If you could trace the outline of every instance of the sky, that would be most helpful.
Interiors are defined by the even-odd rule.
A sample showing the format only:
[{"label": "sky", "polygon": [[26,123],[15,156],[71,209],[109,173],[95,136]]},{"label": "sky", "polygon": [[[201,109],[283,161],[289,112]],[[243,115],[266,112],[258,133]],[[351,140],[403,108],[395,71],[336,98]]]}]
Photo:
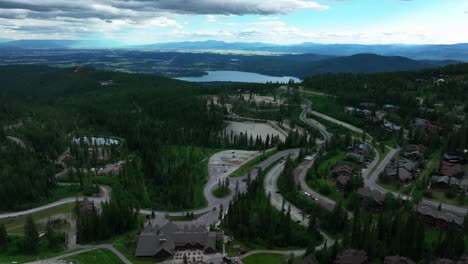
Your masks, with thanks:
[{"label": "sky", "polygon": [[216,40],[231,42],[261,42],[279,44],[293,44],[307,42],[321,43],[396,44],[439,44],[468,43],[468,0],[223,0],[32,0],[0,0],[0,39],[50,39],[95,40],[115,42],[131,45],[169,42]]}]

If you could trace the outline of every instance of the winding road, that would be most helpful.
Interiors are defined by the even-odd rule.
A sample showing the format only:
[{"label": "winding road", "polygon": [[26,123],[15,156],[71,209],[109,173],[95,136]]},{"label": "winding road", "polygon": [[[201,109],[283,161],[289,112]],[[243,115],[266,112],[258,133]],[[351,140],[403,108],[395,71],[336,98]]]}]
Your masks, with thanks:
[{"label": "winding road", "polygon": [[[221,199],[214,197],[212,193],[216,187],[219,180],[224,180],[239,167],[258,156],[259,152],[231,150],[227,150],[215,154],[209,160],[209,178],[204,188],[204,195],[207,201],[207,206],[203,208],[178,212],[156,211],[156,215],[164,215],[181,216],[190,211],[199,216],[206,225],[218,222],[219,209],[222,205],[225,211],[233,197],[236,184],[241,192],[246,191],[246,185],[243,181],[248,175],[236,178],[230,178],[230,186],[231,194]],[[271,204],[280,211],[284,201],[286,207],[291,206],[291,219],[305,225],[309,224],[304,215],[297,207],[284,200],[277,187],[277,180],[284,168],[283,162],[276,165],[267,173],[264,184],[266,192],[272,195]],[[389,191],[376,183],[378,176],[397,153],[400,149],[391,149],[384,159],[378,164],[380,158],[377,150],[373,161],[363,172],[364,184],[369,187],[385,193],[389,192],[404,199],[412,199],[410,197]],[[309,188],[305,181],[306,173],[314,162],[304,163],[297,176],[302,190],[310,193],[317,198],[320,205],[328,209],[332,209],[336,205],[335,202]],[[84,199],[84,197],[70,197],[42,206],[24,211],[0,214],[0,219],[19,216],[29,214],[50,208]],[[257,176],[258,168],[266,169],[279,160],[289,155],[297,157],[300,149],[291,149],[276,153],[253,168],[250,173],[252,178]],[[312,101],[304,99],[307,103],[299,118],[305,123],[320,132],[326,141],[330,140],[332,136],[322,125],[307,118],[307,113],[312,110]],[[54,261],[95,249],[104,248],[111,250],[126,263],[130,263],[123,255],[110,245],[104,244],[84,248],[84,249],[44,261]],[[364,131],[351,125],[318,112],[313,113],[331,122],[336,123],[359,133]],[[111,192],[110,187],[100,185],[102,197],[93,197],[87,198],[98,204],[109,199]],[[229,164],[217,161],[233,154],[245,156],[240,163],[234,164]],[[461,214],[467,214],[468,208],[450,205],[442,203],[442,208],[451,210]],[[252,251],[242,257],[257,253],[300,254],[305,251],[268,251]],[[68,150],[57,159],[57,163],[65,165],[63,161],[69,154]],[[438,206],[439,202],[424,198],[421,203]],[[335,242],[332,238],[321,232],[330,247]],[[65,175],[68,169],[64,165],[64,171],[57,173],[56,178]],[[140,213],[148,215],[152,214],[152,210],[143,209]],[[12,140],[23,146],[23,142],[17,138],[8,137]],[[321,143],[316,148],[322,148],[325,143]],[[371,174],[372,168],[377,167]],[[41,264],[50,262],[37,262]]]}]

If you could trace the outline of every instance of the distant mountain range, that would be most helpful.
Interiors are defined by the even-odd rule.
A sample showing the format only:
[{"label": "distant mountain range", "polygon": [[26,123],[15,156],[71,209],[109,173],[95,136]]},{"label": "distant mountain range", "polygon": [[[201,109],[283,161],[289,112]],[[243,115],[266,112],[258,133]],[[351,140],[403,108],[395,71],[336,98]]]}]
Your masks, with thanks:
[{"label": "distant mountain range", "polygon": [[82,48],[118,48],[156,50],[191,51],[225,51],[229,50],[267,52],[282,53],[308,53],[320,55],[339,56],[348,56],[357,54],[368,53],[376,54],[386,56],[399,56],[406,57],[418,60],[445,60],[468,61],[468,43],[455,44],[451,45],[408,45],[396,44],[374,45],[348,44],[328,44],[306,43],[290,45],[280,45],[261,43],[228,42],[209,40],[210,41],[187,42],[162,43],[134,46],[129,46],[119,42],[111,41],[79,40],[16,40],[18,41],[0,42],[0,48],[48,49],[49,48],[55,49]]}]

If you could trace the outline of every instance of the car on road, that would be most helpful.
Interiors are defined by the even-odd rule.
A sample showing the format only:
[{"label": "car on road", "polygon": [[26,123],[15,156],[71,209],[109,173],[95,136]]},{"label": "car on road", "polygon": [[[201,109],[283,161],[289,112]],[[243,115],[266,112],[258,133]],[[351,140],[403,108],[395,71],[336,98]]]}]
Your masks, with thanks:
[{"label": "car on road", "polygon": [[304,192],[304,195],[310,198],[311,196],[308,192]]}]

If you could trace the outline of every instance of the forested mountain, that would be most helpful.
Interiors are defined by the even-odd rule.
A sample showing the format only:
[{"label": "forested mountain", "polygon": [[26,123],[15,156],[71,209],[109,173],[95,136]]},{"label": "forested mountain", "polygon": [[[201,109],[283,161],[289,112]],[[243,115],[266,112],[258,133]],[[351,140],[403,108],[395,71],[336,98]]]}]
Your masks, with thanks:
[{"label": "forested mountain", "polygon": [[293,76],[302,78],[308,76],[326,73],[363,73],[422,69],[431,68],[457,63],[457,61],[446,60],[440,61],[429,60],[419,61],[397,56],[390,57],[373,54],[359,54],[351,56],[341,57],[312,54],[222,54],[214,52],[192,52],[137,50],[117,49],[110,50],[104,49],[68,49],[59,48],[55,49],[0,49],[0,64],[40,64],[45,62],[49,65],[63,67],[73,65],[88,65],[99,69],[162,75],[171,77],[190,76],[202,76],[208,71],[242,71],[259,73],[274,76]]},{"label": "forested mountain", "polygon": [[[26,150],[8,145],[2,147],[2,152],[11,153],[0,158],[6,165],[1,167],[2,182],[9,182],[1,186],[11,188],[1,193],[5,195],[11,194],[12,202],[2,203],[2,209],[15,209],[19,204],[48,195],[49,188],[53,188],[53,171],[47,170],[42,173],[71,142],[63,141],[63,136],[71,133],[115,135],[124,139],[126,151],[137,154],[141,159],[143,173],[145,180],[142,184],[149,183],[158,185],[171,184],[184,189],[189,196],[171,195],[165,192],[164,202],[154,203],[158,206],[177,208],[191,208],[195,200],[193,178],[198,176],[200,170],[196,168],[199,156],[194,156],[190,152],[168,151],[168,146],[175,145],[209,148],[221,146],[219,134],[223,127],[222,110],[215,107],[207,107],[206,100],[198,96],[204,89],[187,83],[156,76],[105,72],[86,67],[78,67],[63,69],[51,68],[43,66],[0,67],[1,94],[0,98],[2,127],[21,120],[24,126],[16,130],[15,136],[23,138],[30,149]],[[146,186],[149,190],[151,201],[162,201],[163,193],[156,191],[150,186]],[[11,177],[12,167],[22,167],[22,173],[15,172],[16,177]],[[114,86],[102,86],[101,81],[113,80]],[[17,186],[25,189],[20,192],[10,186]],[[56,141],[62,141],[56,148],[51,148]],[[177,188],[166,188],[175,192]],[[3,137],[1,142],[9,142]],[[47,156],[43,155],[49,152],[53,154]],[[136,192],[142,188],[134,187]],[[23,198],[18,195],[29,194]]]},{"label": "forested mountain", "polygon": [[159,43],[137,46],[142,48],[155,49],[190,50],[235,50],[256,51],[271,52],[294,53],[312,53],[322,55],[343,56],[347,56],[360,53],[373,53],[388,56],[400,56],[409,57],[414,59],[457,60],[468,60],[468,44],[438,45],[401,45],[397,44],[375,45],[345,44],[330,44],[308,43],[285,45],[279,45],[263,43],[245,43],[235,42],[231,43],[220,41],[202,41],[198,42]]}]

